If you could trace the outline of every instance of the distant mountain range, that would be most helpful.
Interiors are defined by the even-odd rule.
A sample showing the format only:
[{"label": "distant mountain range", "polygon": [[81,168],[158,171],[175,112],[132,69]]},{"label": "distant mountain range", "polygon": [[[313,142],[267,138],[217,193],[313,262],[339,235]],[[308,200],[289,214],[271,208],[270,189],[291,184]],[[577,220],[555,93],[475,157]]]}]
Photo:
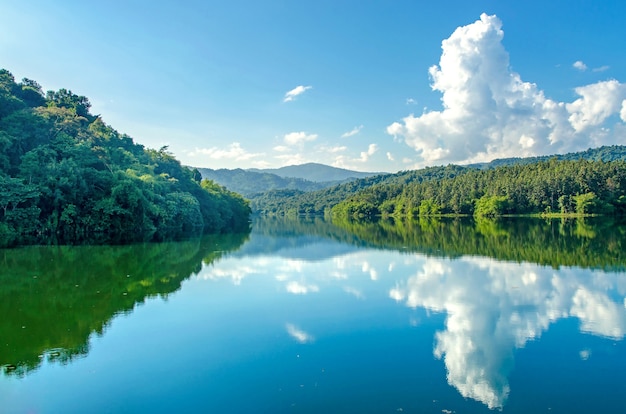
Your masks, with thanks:
[{"label": "distant mountain range", "polygon": [[203,178],[210,179],[232,191],[241,194],[246,197],[251,197],[257,194],[275,190],[292,190],[305,192],[318,190],[346,182],[381,174],[355,171],[314,163],[288,166],[275,169],[218,169],[198,168]]},{"label": "distant mountain range", "polygon": [[275,174],[281,177],[288,177],[299,178],[315,182],[342,182],[382,174],[379,172],[361,172],[345,169],[333,167],[327,165],[316,163],[304,163],[306,164],[286,166],[276,169],[248,169],[248,171],[255,172]]},{"label": "distant mountain range", "polygon": [[[348,188],[344,185],[337,190],[350,192],[379,182],[400,180],[406,172],[400,172],[395,174],[371,172],[360,172],[314,163],[288,166],[275,169],[218,169],[198,168],[203,178],[210,179],[232,191],[240,194],[250,199],[261,199],[266,197],[264,193],[273,193],[270,197],[289,197],[296,196],[300,193],[308,193],[327,189],[339,185],[351,182],[356,182]],[[467,165],[464,168],[477,169],[490,169],[513,164],[530,164],[554,158],[561,160],[570,160],[583,159],[601,161],[626,160],[626,146],[614,145],[590,149],[573,153],[521,158],[511,158],[497,159],[490,162]],[[284,191],[281,195],[275,192]]]}]

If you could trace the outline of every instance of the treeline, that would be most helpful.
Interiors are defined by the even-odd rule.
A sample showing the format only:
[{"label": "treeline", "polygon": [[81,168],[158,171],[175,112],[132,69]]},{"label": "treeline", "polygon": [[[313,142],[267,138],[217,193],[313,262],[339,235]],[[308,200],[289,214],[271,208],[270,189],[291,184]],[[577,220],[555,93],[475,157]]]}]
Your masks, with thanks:
[{"label": "treeline", "polygon": [[315,191],[329,186],[333,184],[309,181],[301,178],[289,177],[283,177],[270,173],[249,171],[241,169],[219,169],[215,170],[206,168],[199,168],[202,177],[216,182],[230,190],[249,198],[253,198],[258,194],[281,189],[305,191]]},{"label": "treeline", "polygon": [[450,167],[451,174],[447,177],[428,180],[414,181],[405,185],[390,183],[372,186],[347,198],[332,208],[332,216],[342,218],[372,218],[380,216],[408,217],[450,215],[472,215],[480,217],[493,217],[507,215],[546,214],[557,213],[571,215],[626,215],[626,161],[601,162],[581,159],[574,161],[551,160],[529,164],[516,164],[485,170],[471,168],[457,169]]},{"label": "treeline", "polygon": [[[405,171],[394,174],[383,174],[355,180],[316,191],[307,192],[291,190],[281,190],[271,191],[254,197],[251,201],[251,206],[254,211],[262,215],[273,216],[329,215],[333,207],[352,196],[373,187],[393,189],[395,194],[399,194],[402,188],[410,183],[426,181],[454,176],[465,170],[466,168],[452,165],[445,167],[431,167],[414,171]],[[387,197],[392,194],[381,195],[379,197]]]},{"label": "treeline", "polygon": [[105,124],[100,117],[91,114],[89,100],[66,89],[44,93],[37,82],[27,79],[17,83],[11,73],[0,69],[0,247],[15,244],[53,240],[62,243],[94,242],[103,243],[117,243],[151,239],[161,240],[190,233],[238,231],[247,228],[250,209],[244,198],[207,180],[202,181],[199,172],[183,167],[164,147],[159,150],[147,149]]},{"label": "treeline", "polygon": [[403,252],[414,252],[436,257],[482,256],[506,261],[527,262],[554,267],[573,266],[623,272],[626,268],[626,232],[622,218],[607,217],[560,219],[524,218],[478,219],[457,217],[453,218],[421,217],[417,220],[405,220],[383,219],[372,222],[353,220],[333,220],[334,225],[344,229],[365,242],[370,246],[376,246],[382,249],[396,249]]},{"label": "treeline", "polygon": [[487,163],[470,164],[469,167],[481,169],[490,169],[508,165],[519,164],[529,164],[556,159],[562,161],[573,161],[583,159],[594,161],[602,161],[607,162],[621,160],[626,160],[626,146],[620,145],[613,145],[596,148],[590,148],[584,151],[562,154],[529,157],[519,158],[520,157],[510,158],[496,159]]}]

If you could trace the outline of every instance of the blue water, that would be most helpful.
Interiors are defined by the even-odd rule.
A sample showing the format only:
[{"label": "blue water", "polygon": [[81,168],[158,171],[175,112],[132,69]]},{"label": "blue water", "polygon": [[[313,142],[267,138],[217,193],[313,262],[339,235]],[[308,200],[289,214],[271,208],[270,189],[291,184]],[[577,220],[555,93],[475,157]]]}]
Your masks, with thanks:
[{"label": "blue water", "polygon": [[102,334],[91,333],[87,351],[67,362],[47,361],[44,353],[40,366],[22,375],[0,374],[0,411],[10,413],[134,413],[138,412],[239,413],[479,413],[500,410],[506,413],[565,413],[624,412],[626,405],[626,274],[574,267],[551,268],[530,263],[506,262],[480,256],[462,256],[453,259],[377,248],[360,247],[324,238],[269,240],[267,235],[253,233],[243,246],[191,273],[179,290],[167,295],[148,297],[131,311],[119,313],[108,321]]}]

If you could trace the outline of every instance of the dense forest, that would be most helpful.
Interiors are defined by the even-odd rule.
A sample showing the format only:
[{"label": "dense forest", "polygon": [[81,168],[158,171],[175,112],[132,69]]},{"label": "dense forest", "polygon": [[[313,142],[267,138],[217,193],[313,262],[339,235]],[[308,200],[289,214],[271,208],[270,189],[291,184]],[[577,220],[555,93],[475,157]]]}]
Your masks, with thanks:
[{"label": "dense forest", "polygon": [[332,208],[333,216],[344,217],[365,217],[384,216],[409,217],[447,215],[472,215],[480,217],[494,217],[506,215],[544,214],[589,215],[624,215],[626,211],[626,161],[601,162],[582,159],[575,161],[562,161],[553,159],[536,163],[509,165],[486,170],[468,168],[461,170],[449,166],[442,170],[451,172],[438,179],[416,181],[404,186],[389,184],[373,186],[349,197]]},{"label": "dense forest", "polygon": [[165,147],[158,150],[148,149],[105,124],[99,116],[90,114],[90,100],[65,89],[44,93],[39,83],[25,78],[18,84],[11,73],[0,69],[0,247],[21,243],[57,242],[62,243],[118,243],[151,239],[161,240],[191,233],[237,231],[247,229],[250,210],[247,200],[208,180],[202,180],[199,172],[182,166]]},{"label": "dense forest", "polygon": [[420,216],[463,215],[490,217],[507,215],[548,214],[583,215],[624,215],[626,211],[626,146],[610,146],[574,153],[549,157],[497,160],[492,163],[468,166],[450,165],[369,177],[317,191],[305,192],[287,190],[266,192],[251,199],[251,205],[254,211],[262,215],[332,215],[337,218],[414,217]]}]

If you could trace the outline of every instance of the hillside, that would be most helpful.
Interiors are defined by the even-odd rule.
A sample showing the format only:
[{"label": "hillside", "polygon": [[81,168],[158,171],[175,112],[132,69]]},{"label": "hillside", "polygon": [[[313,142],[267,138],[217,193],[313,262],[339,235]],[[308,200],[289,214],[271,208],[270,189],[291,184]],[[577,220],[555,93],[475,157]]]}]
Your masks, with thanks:
[{"label": "hillside", "polygon": [[[455,193],[458,197],[455,205],[433,203],[431,213],[470,214],[474,212],[475,200],[483,196],[487,190],[495,195],[503,195],[506,189],[489,187],[486,176],[477,177],[478,172],[533,165],[552,162],[576,162],[573,160],[586,160],[592,162],[583,169],[581,164],[578,171],[586,171],[587,176],[576,176],[576,169],[566,168],[568,176],[566,181],[554,180],[562,171],[557,167],[553,170],[548,170],[543,178],[552,185],[556,182],[570,182],[578,180],[579,186],[568,186],[565,192],[561,189],[546,190],[547,184],[528,177],[529,183],[533,181],[536,194],[532,210],[526,202],[527,211],[575,211],[574,191],[588,193],[593,185],[593,174],[599,174],[605,180],[611,178],[609,186],[615,191],[611,192],[602,187],[603,195],[609,198],[620,195],[624,188],[619,166],[615,177],[607,177],[608,172],[603,165],[605,161],[617,162],[626,160],[626,146],[607,146],[575,153],[546,157],[516,158],[469,166],[457,166],[453,165],[387,174],[357,180],[325,189],[306,193],[272,191],[251,199],[252,210],[260,214],[274,215],[329,214],[334,207],[343,202],[333,213],[346,216],[372,216],[389,214],[402,215],[417,215],[422,201],[432,199],[435,193],[443,201]],[[471,179],[482,180],[486,185],[481,189],[475,188],[477,184],[466,178],[463,186],[474,189],[462,197],[459,192],[452,192],[450,185],[459,185],[454,179],[472,172]],[[599,198],[593,201],[597,207],[611,205],[614,211],[622,211],[616,197],[613,204]],[[567,195],[567,204],[563,198],[561,206],[558,202],[558,197]],[[515,175],[516,169],[502,174]],[[511,180],[505,185],[512,189]],[[429,211],[424,204],[423,212]],[[504,186],[505,182],[496,180],[500,184]],[[519,188],[525,183],[517,182]]]},{"label": "hillside", "polygon": [[272,173],[238,169],[219,169],[215,170],[206,168],[197,168],[203,179],[208,179],[213,181],[229,190],[240,194],[247,198],[251,198],[255,195],[273,190],[284,190],[282,189],[305,191],[315,191],[335,184],[337,183],[321,183],[293,177],[283,177]]},{"label": "hillside", "polygon": [[336,183],[350,181],[356,179],[364,178],[381,174],[372,172],[361,172],[344,169],[316,163],[304,163],[306,164],[287,166],[276,169],[251,169],[248,171],[274,174],[283,177],[299,178],[315,182],[332,182]]},{"label": "hillside", "polygon": [[37,82],[27,79],[17,83],[10,72],[0,69],[0,247],[22,243],[121,243],[143,240],[160,240],[192,233],[247,230],[250,208],[242,197],[207,180],[202,181],[199,173],[183,167],[164,147],[158,150],[147,149],[105,124],[101,118],[89,112],[90,102],[86,97],[73,94],[70,90],[48,91],[45,95]]}]

